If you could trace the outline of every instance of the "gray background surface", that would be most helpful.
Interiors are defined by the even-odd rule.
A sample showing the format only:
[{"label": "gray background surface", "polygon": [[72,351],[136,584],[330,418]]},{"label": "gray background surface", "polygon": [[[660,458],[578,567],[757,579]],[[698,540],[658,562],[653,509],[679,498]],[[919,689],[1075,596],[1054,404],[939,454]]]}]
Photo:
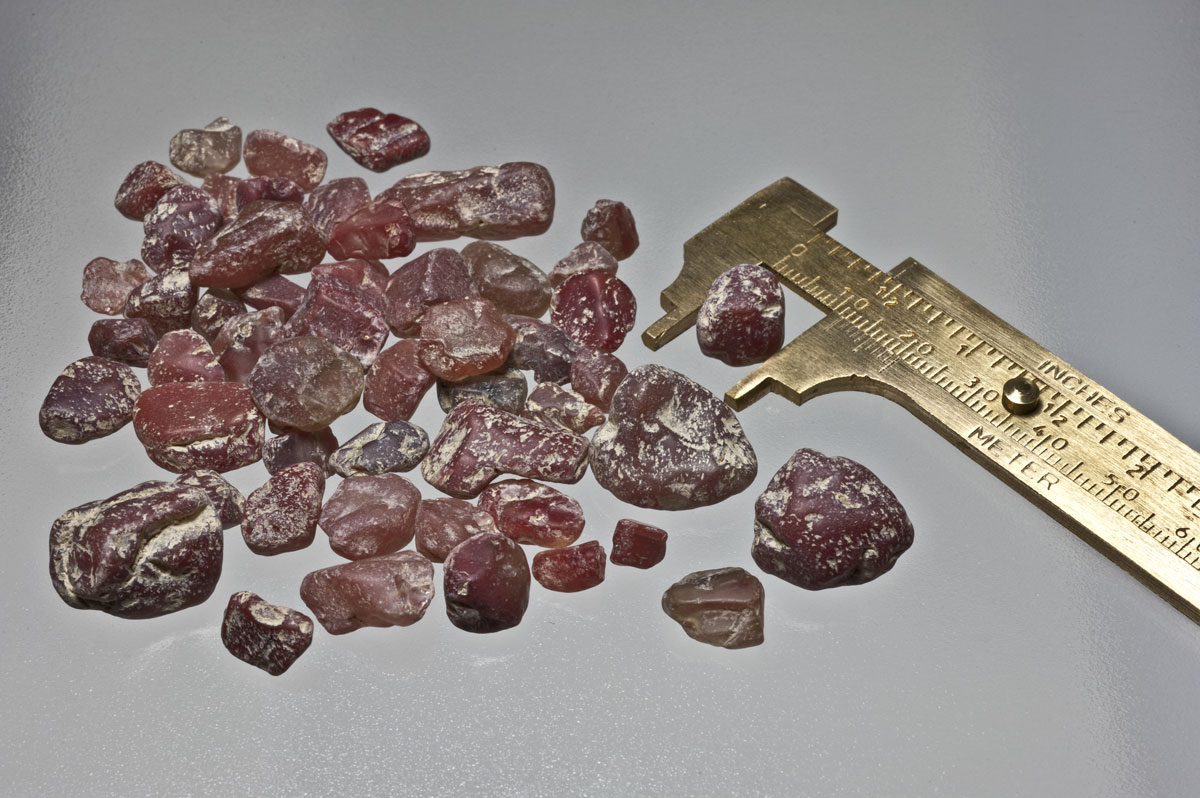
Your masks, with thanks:
[{"label": "gray background surface", "polygon": [[[77,300],[82,266],[94,256],[135,257],[142,233],[110,206],[116,185],[135,162],[166,158],[170,136],[224,114],[244,129],[275,128],[326,148],[332,176],[361,175],[378,191],[406,172],[527,159],[545,163],[558,183],[558,219],[548,234],[511,245],[546,268],[576,244],[581,216],[599,196],[625,200],[636,213],[643,245],[620,269],[641,302],[638,332],[655,318],[658,292],[679,270],[682,241],[747,195],[787,174],[840,207],[837,237],[884,269],[912,255],[1193,446],[1200,444],[1196,263],[1200,248],[1200,8],[1194,1],[973,3],[619,3],[88,3],[0,3],[0,230],[4,539],[0,571],[0,793],[100,795],[1191,795],[1200,781],[1200,629],[896,406],[879,397],[838,393],[798,409],[773,396],[741,415],[761,465],[749,491],[713,508],[671,515],[621,505],[587,477],[571,491],[586,506],[589,538],[609,544],[616,519],[635,516],[670,530],[668,559],[650,572],[612,567],[602,588],[571,596],[536,588],[524,624],[508,633],[478,637],[455,631],[436,602],[418,625],[333,638],[318,628],[313,646],[285,677],[275,679],[228,656],[217,635],[225,597],[242,588],[297,607],[300,576],[335,561],[322,535],[311,549],[270,559],[250,555],[233,531],[217,595],[198,609],[137,623],[64,606],[46,578],[46,533],[59,512],[164,473],[147,461],[131,430],[76,448],[40,436],[36,408],[60,368],[86,353],[91,313]],[[850,456],[873,468],[909,508],[917,542],[889,575],[870,585],[811,594],[767,576],[767,642],[732,653],[691,642],[657,607],[662,589],[692,569],[748,566],[753,498],[797,446]],[[367,174],[331,144],[322,127],[338,112],[370,104],[416,118],[432,133],[431,155],[385,175]],[[701,357],[688,336],[653,354],[632,336],[619,353],[630,365],[662,361],[721,393],[744,372]],[[789,299],[790,335],[816,320],[815,310]],[[334,426],[343,438],[373,420],[361,410]],[[232,475],[246,492],[266,478],[259,465]],[[415,420],[435,431],[440,415],[428,400]]]}]

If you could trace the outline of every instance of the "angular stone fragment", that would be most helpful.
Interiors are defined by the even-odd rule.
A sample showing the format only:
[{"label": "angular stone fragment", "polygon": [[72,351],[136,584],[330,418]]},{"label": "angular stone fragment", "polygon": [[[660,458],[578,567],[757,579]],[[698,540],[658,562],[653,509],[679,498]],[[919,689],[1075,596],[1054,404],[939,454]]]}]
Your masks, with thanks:
[{"label": "angular stone fragment", "polygon": [[419,356],[423,366],[431,373],[443,379],[454,381],[493,371],[503,365],[510,354],[516,334],[488,301],[481,299],[463,299],[443,303],[430,308],[421,319]]},{"label": "angular stone fragment", "polygon": [[212,347],[229,381],[247,382],[252,371],[264,352],[284,337],[283,330],[283,309],[276,307],[269,307],[262,310],[241,314],[227,321],[214,341]]},{"label": "angular stone fragment", "polygon": [[612,398],[618,386],[628,373],[627,366],[614,355],[591,347],[580,346],[576,351],[571,367],[571,376],[570,380],[572,389],[589,402],[606,412],[609,410]]},{"label": "angular stone fragment", "polygon": [[548,276],[551,286],[557,287],[575,275],[591,271],[601,271],[611,276],[616,276],[619,263],[608,250],[595,241],[585,241],[577,246],[566,256],[555,264]]},{"label": "angular stone fragment", "polygon": [[101,257],[92,260],[85,266],[83,274],[81,300],[93,311],[107,315],[119,315],[123,310],[129,293],[151,277],[151,273],[141,261],[133,259],[122,263]]},{"label": "angular stone fragment", "polygon": [[667,615],[680,624],[689,637],[704,643],[729,649],[738,649],[759,645],[764,641],[763,628],[764,592],[761,582],[743,569],[734,567],[693,572],[670,587],[663,595],[662,606]]},{"label": "angular stone fragment", "polygon": [[45,436],[62,443],[79,444],[111,434],[133,419],[135,404],[142,390],[137,377],[129,366],[107,359],[93,356],[77,360],[68,365],[53,382],[39,410],[39,424]]},{"label": "angular stone fragment", "polygon": [[275,555],[305,548],[313,542],[321,510],[325,481],[324,471],[317,465],[305,462],[289,466],[271,475],[266,483],[251,493],[245,500],[242,534],[247,545],[254,553],[262,555]]},{"label": "angular stone fragment", "polygon": [[146,367],[157,343],[158,338],[150,324],[144,319],[102,319],[93,323],[88,336],[89,347],[93,355],[137,367]]},{"label": "angular stone fragment", "polygon": [[409,471],[417,466],[430,447],[426,431],[403,419],[390,422],[379,422],[372,424],[349,440],[330,456],[328,463],[335,472],[344,477],[356,475]]},{"label": "angular stone fragment", "polygon": [[276,306],[282,310],[285,319],[293,315],[301,305],[306,295],[306,289],[281,274],[272,274],[251,285],[236,289],[235,294],[247,305],[256,309],[263,309]]},{"label": "angular stone fragment", "polygon": [[399,551],[394,553],[334,566],[312,572],[305,576],[300,587],[301,598],[328,633],[336,635],[344,634],[366,626],[375,627],[409,626],[422,618],[434,595],[434,568],[426,558],[413,551]]},{"label": "angular stone fragment", "polygon": [[327,156],[320,148],[273,130],[260,129],[251,132],[245,136],[243,156],[247,170],[253,176],[278,176],[288,178],[300,186],[306,192],[313,190],[324,179],[327,163]]},{"label": "angular stone fragment", "polygon": [[784,297],[782,288],[772,272],[758,264],[741,264],[718,276],[711,285],[697,315],[696,331],[700,349],[705,355],[717,358],[730,365],[740,366],[763,361],[782,347],[784,340]]},{"label": "angular stone fragment", "polygon": [[301,203],[305,196],[303,189],[297,184],[288,178],[276,176],[269,177],[254,177],[240,180],[237,185],[235,193],[236,211],[241,212],[244,208],[254,202],[262,200]]},{"label": "angular stone fragment", "polygon": [[481,297],[490,301],[503,314],[514,314],[536,318],[544,315],[550,304],[551,288],[546,274],[532,262],[517,255],[501,245],[486,241],[479,241],[466,245],[461,252],[462,256],[469,266],[471,277]]},{"label": "angular stone fragment", "polygon": [[592,241],[600,244],[619,261],[628,258],[638,248],[639,240],[632,214],[624,203],[601,198],[587,213],[581,227],[581,236],[584,241]]},{"label": "angular stone fragment", "polygon": [[528,479],[500,481],[489,486],[479,495],[478,506],[494,518],[499,531],[516,542],[550,548],[561,548],[569,545],[581,536],[585,523],[582,507],[576,500],[552,487]]},{"label": "angular stone fragment", "polygon": [[581,435],[590,429],[603,423],[605,419],[604,413],[572,390],[551,382],[539,384],[528,397],[523,413],[526,417],[549,424],[556,424]]},{"label": "angular stone fragment", "polygon": [[224,381],[225,377],[224,371],[218,362],[209,343],[200,334],[190,330],[175,330],[167,333],[160,338],[149,359],[147,375],[151,386],[174,382]]},{"label": "angular stone fragment", "polygon": [[644,365],[630,372],[614,395],[608,420],[597,430],[592,439],[590,460],[597,482],[623,501],[642,507],[669,510],[689,509],[716,503],[747,488],[757,473],[757,459],[733,411],[711,392],[684,375],[658,365]]},{"label": "angular stone fragment", "polygon": [[314,626],[312,619],[302,613],[283,606],[268,603],[250,591],[241,591],[232,595],[226,607],[221,632],[222,641],[228,651],[239,659],[276,676],[286,672],[311,644]]},{"label": "angular stone fragment", "polygon": [[381,352],[367,373],[362,397],[364,409],[386,421],[407,420],[412,416],[424,395],[432,385],[435,379],[419,361],[419,341],[415,339],[403,339]]},{"label": "angular stone fragment", "polygon": [[430,307],[444,302],[478,297],[478,291],[471,279],[468,264],[457,251],[449,248],[435,248],[402,265],[391,276],[385,289],[386,317],[390,328],[399,336],[418,335],[422,317]]},{"label": "angular stone fragment", "polygon": [[528,162],[513,162],[494,166],[475,167],[467,170],[419,173],[403,178],[380,195],[400,200],[409,211],[418,241],[434,241],[466,236],[489,240],[505,240],[528,235],[538,235],[546,231],[552,222],[555,202],[554,185],[548,171],[540,165]]},{"label": "angular stone fragment", "polygon": [[525,377],[515,368],[471,377],[455,382],[437,380],[437,395],[442,412],[448,412],[464,402],[475,401],[483,402],[510,413],[521,414],[524,409],[528,390]]},{"label": "angular stone fragment", "polygon": [[223,174],[234,168],[239,161],[242,147],[242,132],[239,126],[231,124],[227,118],[219,117],[201,129],[185,129],[178,132],[171,140],[169,150],[170,162],[177,168],[189,174],[202,178],[212,174]]},{"label": "angular stone fragment", "polygon": [[227,321],[236,316],[246,313],[246,305],[236,296],[226,289],[211,289],[200,296],[190,315],[191,327],[211,343],[215,341]]},{"label": "angular stone fragment", "polygon": [[363,388],[363,372],[358,361],[325,339],[312,336],[303,336],[278,342],[265,352],[253,369],[247,383],[256,402],[269,420],[290,429],[313,432],[329,426],[336,418],[355,409]]},{"label": "angular stone fragment", "polygon": [[338,448],[339,444],[331,429],[327,427],[316,432],[308,432],[292,431],[268,440],[263,445],[263,462],[269,473],[273,474],[291,465],[302,462],[316,463],[327,475],[333,472],[327,465],[329,456]]},{"label": "angular stone fragment", "polygon": [[370,201],[371,197],[369,189],[365,181],[356,177],[335,179],[314,188],[303,200],[302,207],[312,222],[321,232],[325,240],[329,239],[337,223],[349,217],[356,209]]},{"label": "angular stone fragment", "polygon": [[498,533],[493,517],[487,512],[464,500],[454,498],[424,499],[420,504],[415,523],[415,549],[432,561],[440,564],[458,544],[475,535],[485,532]]},{"label": "angular stone fragment", "polygon": [[457,498],[473,498],[497,475],[503,473],[554,482],[578,482],[587,467],[588,440],[564,429],[529,420],[479,402],[467,402],[455,408],[448,414],[421,467],[424,478],[435,488]]},{"label": "angular stone fragment", "polygon": [[130,292],[125,304],[125,315],[131,318],[145,318],[159,336],[172,330],[183,329],[190,325],[192,312],[198,299],[198,290],[190,281],[186,268],[171,267],[154,276]]},{"label": "angular stone fragment", "polygon": [[517,543],[499,533],[484,532],[467,539],[450,552],[444,563],[444,591],[447,615],[453,625],[468,632],[479,633],[493,633],[514,627],[519,624],[527,608],[530,588],[530,571],[525,553]]},{"label": "angular stone fragment", "polygon": [[533,556],[532,575],[544,588],[558,592],[577,592],[597,586],[604,581],[606,561],[604,548],[597,541],[589,541],[582,544],[565,548],[539,552]]},{"label": "angular stone fragment", "polygon": [[328,341],[355,358],[363,369],[369,368],[376,360],[389,333],[381,305],[375,296],[366,291],[339,279],[320,276],[311,280],[302,303],[285,325],[284,337],[316,336]]},{"label": "angular stone fragment", "polygon": [[224,218],[224,224],[228,224],[238,214],[237,190],[242,181],[240,178],[225,175],[215,174],[204,178],[202,185],[202,189],[214,198],[221,213]]},{"label": "angular stone fragment", "polygon": [[189,185],[179,185],[167,191],[146,215],[143,222],[144,238],[141,251],[143,260],[151,269],[160,272],[170,267],[187,267],[201,243],[213,236],[221,226],[223,216],[216,200],[203,189]]},{"label": "angular stone fragment", "polygon": [[412,252],[416,244],[412,224],[405,206],[398,200],[383,197],[360,206],[344,219],[336,223],[329,238],[328,253],[338,259],[358,258],[385,259],[405,256]]},{"label": "angular stone fragment", "polygon": [[150,480],[102,500],[90,502],[67,511],[54,522],[50,535],[50,575],[56,591],[67,604],[78,609],[96,609],[121,618],[149,618],[168,614],[203,602],[213,592],[221,573],[223,540],[220,522],[206,494],[198,488]]},{"label": "angular stone fragment", "polygon": [[592,271],[574,276],[555,289],[550,310],[551,321],[579,344],[590,346],[611,353],[618,349],[636,320],[636,301],[632,292],[624,282],[601,271]]},{"label": "angular stone fragment", "polygon": [[430,148],[430,139],[428,134],[420,125],[408,118],[392,113],[385,113],[370,107],[338,114],[327,126],[327,131],[342,150],[359,164],[375,172],[383,172],[399,164],[407,162],[427,154]]},{"label": "angular stone fragment", "polygon": [[347,260],[320,264],[311,271],[313,277],[332,277],[343,281],[378,298],[380,305],[386,304],[385,293],[390,276],[385,266],[377,260],[356,258]]},{"label": "angular stone fragment", "polygon": [[777,472],[755,503],[755,534],[751,554],[761,569],[808,590],[868,582],[890,570],[900,555],[913,544],[914,528],[894,494],[869,469],[851,460],[801,448]]},{"label": "angular stone fragment", "polygon": [[614,533],[612,549],[609,559],[614,564],[646,569],[654,566],[663,560],[666,553],[667,533],[660,528],[629,519],[618,520]]},{"label": "angular stone fragment", "polygon": [[189,270],[194,285],[236,288],[249,286],[276,272],[291,274],[306,272],[319,263],[325,252],[325,240],[296,203],[262,200],[246,206],[234,221],[197,249]]},{"label": "angular stone fragment", "polygon": [[518,315],[507,315],[503,318],[515,330],[516,338],[508,362],[509,367],[524,370],[532,370],[536,383],[551,382],[562,384],[570,380],[572,364],[578,345],[564,332],[555,325],[536,319]]},{"label": "angular stone fragment", "polygon": [[419,490],[399,474],[380,473],[354,475],[342,480],[321,510],[320,527],[328,535],[331,549],[340,556],[353,560],[360,560],[394,552],[404,548],[413,539],[417,512],[421,499]]},{"label": "angular stone fragment", "polygon": [[215,471],[204,469],[186,471],[175,480],[175,484],[199,488],[209,497],[223,529],[228,529],[241,524],[243,517],[243,507],[245,499],[241,492]]},{"label": "angular stone fragment", "polygon": [[255,406],[245,384],[227,382],[169,383],[150,388],[139,397],[134,409],[133,428],[151,460],[163,468],[178,473],[194,469],[208,469],[223,473],[253,463],[260,458],[265,432],[264,418]]},{"label": "angular stone fragment", "polygon": [[166,192],[177,186],[186,184],[185,179],[162,164],[154,161],[145,161],[135,166],[126,176],[119,187],[114,202],[116,209],[124,216],[132,220],[143,221],[146,215],[151,211]]}]

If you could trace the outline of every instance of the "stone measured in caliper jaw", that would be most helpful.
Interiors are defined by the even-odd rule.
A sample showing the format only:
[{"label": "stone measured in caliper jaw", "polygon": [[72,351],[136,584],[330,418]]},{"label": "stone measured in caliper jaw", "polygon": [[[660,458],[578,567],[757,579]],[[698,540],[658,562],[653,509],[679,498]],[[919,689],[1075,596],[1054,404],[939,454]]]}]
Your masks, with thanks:
[{"label": "stone measured in caliper jaw", "polygon": [[784,340],[784,297],[782,288],[772,272],[758,264],[742,264],[731,269],[714,280],[698,313],[696,325],[697,339],[702,352],[735,367],[763,361],[782,347]]}]

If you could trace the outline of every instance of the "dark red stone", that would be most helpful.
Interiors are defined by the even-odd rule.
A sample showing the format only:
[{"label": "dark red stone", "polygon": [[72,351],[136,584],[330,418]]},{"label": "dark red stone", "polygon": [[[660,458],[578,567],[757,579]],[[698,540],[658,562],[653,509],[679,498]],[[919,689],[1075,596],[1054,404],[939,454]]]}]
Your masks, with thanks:
[{"label": "dark red stone", "polygon": [[306,292],[305,288],[280,274],[272,274],[247,287],[235,289],[235,294],[247,305],[256,309],[263,309],[276,306],[282,310],[285,319],[293,315],[303,302]]},{"label": "dark red stone", "polygon": [[550,310],[551,321],[578,343],[608,352],[618,349],[634,325],[636,316],[636,301],[632,292],[624,282],[601,271],[590,271],[572,277],[555,289]]},{"label": "dark red stone", "polygon": [[353,560],[359,560],[395,552],[407,546],[414,536],[416,516],[421,499],[419,490],[399,474],[381,473],[353,475],[342,480],[321,510],[320,527],[328,535],[331,549],[340,556]]},{"label": "dark red stone", "polygon": [[435,248],[400,266],[391,276],[386,287],[386,318],[391,329],[399,336],[418,335],[420,320],[430,307],[448,301],[478,297],[478,291],[471,279],[469,267],[459,252],[449,248]]},{"label": "dark red stone", "polygon": [[291,274],[306,272],[319,263],[325,252],[325,240],[296,203],[262,200],[246,206],[234,221],[197,249],[189,269],[192,282],[196,285],[235,288],[250,286],[276,272]]},{"label": "dark red stone", "polygon": [[154,161],[145,161],[134,167],[126,176],[119,187],[114,202],[116,209],[124,216],[132,220],[143,221],[165,193],[174,187],[187,184],[185,179],[164,165]]},{"label": "dark red stone", "polygon": [[718,276],[711,285],[697,316],[696,331],[700,349],[706,355],[717,358],[730,365],[741,366],[763,361],[782,347],[784,340],[784,294],[779,282],[771,271],[757,264],[741,264]]},{"label": "dark red stone", "polygon": [[159,336],[173,330],[184,329],[190,326],[192,313],[198,298],[198,289],[190,282],[187,269],[172,267],[165,270],[149,279],[131,292],[126,300],[125,315],[131,318],[145,318]]},{"label": "dark red stone", "polygon": [[441,563],[458,544],[475,535],[485,532],[499,532],[491,515],[465,500],[453,498],[424,499],[420,504],[415,523],[415,549],[433,562]]},{"label": "dark red stone", "polygon": [[169,155],[172,165],[189,174],[202,178],[212,174],[223,174],[234,168],[240,160],[242,141],[242,133],[240,127],[231,124],[227,118],[219,117],[201,129],[185,129],[178,132],[172,139],[169,146]]},{"label": "dark red stone", "polygon": [[582,544],[565,548],[539,552],[533,556],[532,575],[544,588],[558,592],[577,592],[597,586],[604,581],[606,560],[604,548],[597,541],[589,541]]},{"label": "dark red stone", "polygon": [[312,190],[324,179],[327,163],[327,156],[320,148],[272,130],[259,129],[251,132],[245,136],[243,156],[247,170],[254,176],[278,176],[290,179],[307,192]]},{"label": "dark red stone", "polygon": [[187,267],[195,255],[199,245],[214,235],[221,226],[223,216],[216,200],[203,189],[189,185],[179,185],[167,191],[145,217],[143,223],[145,235],[142,246],[142,260],[152,269],[159,272],[171,267]]},{"label": "dark red stone", "polygon": [[227,321],[236,316],[246,313],[246,305],[235,295],[226,289],[210,289],[200,296],[191,313],[191,327],[205,337],[210,343],[214,342]]},{"label": "dark red stone", "polygon": [[602,246],[619,261],[628,258],[638,248],[639,240],[632,214],[624,204],[616,201],[600,199],[587,213],[581,227],[581,236],[584,241],[594,241]]},{"label": "dark red stone", "polygon": [[308,432],[292,431],[267,440],[263,446],[263,462],[269,473],[273,474],[291,465],[302,462],[311,462],[319,466],[327,474],[333,473],[327,464],[329,456],[338,448],[339,444],[331,429],[327,427],[316,432]]},{"label": "dark red stone", "polygon": [[367,184],[361,178],[351,177],[332,180],[313,189],[303,200],[302,207],[312,222],[321,232],[325,240],[329,239],[337,223],[349,217],[356,209],[370,201],[371,197]]},{"label": "dark red stone", "polygon": [[238,213],[237,196],[237,189],[242,180],[236,177],[225,175],[215,174],[204,178],[202,185],[203,190],[213,197],[224,218],[224,223],[228,224]]},{"label": "dark red stone", "polygon": [[158,338],[150,324],[144,319],[101,319],[93,323],[88,336],[89,347],[93,355],[137,367],[147,367]]},{"label": "dark red stone", "polygon": [[86,357],[70,363],[54,381],[42,403],[39,412],[39,424],[45,436],[62,443],[79,444],[112,434],[130,421],[141,390],[137,377],[129,366],[99,357]]},{"label": "dark red stone", "polygon": [[548,276],[551,286],[556,287],[577,274],[593,271],[601,271],[611,276],[615,276],[618,269],[618,261],[601,245],[593,241],[585,241],[577,246],[554,266]]},{"label": "dark red stone", "polygon": [[529,395],[523,413],[526,417],[549,424],[555,424],[581,435],[590,429],[603,423],[605,419],[603,411],[586,401],[582,396],[568,388],[552,383],[540,383]]},{"label": "dark red stone", "polygon": [[314,626],[313,621],[307,615],[283,606],[268,603],[250,591],[241,591],[232,595],[225,610],[221,633],[222,641],[228,651],[239,659],[276,676],[286,672],[311,644]]},{"label": "dark red stone", "polygon": [[567,334],[554,325],[540,320],[518,315],[507,315],[503,318],[515,330],[516,338],[507,365],[512,368],[532,371],[536,382],[566,383],[570,380],[572,365],[578,346]]},{"label": "dark red stone", "polygon": [[525,553],[517,543],[499,533],[484,532],[467,539],[450,552],[444,563],[444,592],[448,619],[458,628],[475,633],[493,633],[514,627],[519,624],[528,606],[530,583],[530,572]]},{"label": "dark red stone", "polygon": [[288,178],[276,176],[270,177],[253,177],[245,179],[239,181],[235,192],[235,200],[237,211],[241,211],[247,206],[256,201],[264,200],[302,203],[305,196],[303,189],[297,184]]},{"label": "dark red stone", "polygon": [[265,430],[263,416],[255,406],[246,385],[229,382],[192,382],[167,384],[150,388],[140,396],[134,408],[133,423],[134,431],[152,460],[161,467],[179,473],[194,469],[208,469],[223,473],[252,463],[260,459]]},{"label": "dark red stone", "polygon": [[376,360],[389,333],[382,306],[377,297],[369,292],[342,280],[330,277],[318,277],[311,280],[302,303],[285,325],[285,337],[315,336],[325,339],[356,359],[363,369],[369,368]]},{"label": "dark red stone", "polygon": [[413,251],[416,242],[411,221],[404,205],[398,200],[382,197],[358,207],[355,211],[335,225],[328,241],[328,253],[338,259],[358,258],[375,259],[386,259],[406,256]]},{"label": "dark red stone", "polygon": [[186,471],[175,480],[175,484],[196,487],[204,491],[212,503],[223,529],[229,529],[240,524],[243,518],[243,507],[245,499],[241,492],[215,471],[204,469]]},{"label": "dark red stone", "polygon": [[335,635],[344,634],[363,627],[409,626],[422,618],[434,595],[434,569],[429,560],[414,551],[399,551],[394,553],[334,566],[312,572],[305,576],[300,587],[301,598],[328,633]]},{"label": "dark red stone", "polygon": [[524,409],[528,390],[525,376],[514,368],[467,378],[456,382],[437,380],[437,395],[442,412],[448,412],[462,403],[473,401],[483,402],[508,412],[520,415]]},{"label": "dark red stone", "polygon": [[81,300],[93,311],[107,315],[119,315],[123,310],[129,293],[148,280],[152,275],[141,261],[133,259],[122,263],[101,257],[92,260],[85,266],[83,274]]},{"label": "dark red stone", "polygon": [[479,496],[478,505],[495,519],[498,530],[516,542],[550,548],[561,548],[569,545],[579,538],[582,533],[585,523],[582,507],[576,500],[552,487],[527,479],[501,481],[488,486]]},{"label": "dark red stone", "polygon": [[213,349],[229,381],[247,382],[254,367],[264,352],[283,338],[283,309],[276,307],[269,307],[262,310],[240,314],[227,321],[213,343]]},{"label": "dark red stone", "polygon": [[247,383],[255,401],[269,420],[290,429],[313,432],[329,426],[337,417],[354,410],[363,389],[363,373],[358,361],[325,339],[312,336],[302,336],[278,342],[265,352],[253,369]]},{"label": "dark red stone", "polygon": [[419,361],[419,341],[415,339],[402,339],[381,352],[367,373],[362,397],[364,409],[386,421],[407,420],[413,415],[421,399],[432,385],[435,379]]},{"label": "dark red stone", "polygon": [[325,480],[324,470],[312,463],[300,463],[286,467],[271,475],[265,484],[251,493],[245,500],[242,534],[247,545],[254,553],[262,555],[275,555],[307,548],[313,542],[321,511]]},{"label": "dark red stone", "polygon": [[417,466],[429,448],[428,437],[424,430],[404,420],[372,424],[349,440],[329,457],[328,464],[335,472],[344,477],[366,474],[381,474],[387,472],[406,472]]},{"label": "dark red stone", "polygon": [[614,564],[646,569],[652,567],[662,561],[666,555],[667,532],[657,527],[629,519],[618,520],[614,533],[612,548],[609,559]]},{"label": "dark red stone", "polygon": [[614,355],[591,347],[581,346],[576,350],[571,369],[571,388],[586,400],[606,412],[609,410],[612,398],[628,371],[624,363]]},{"label": "dark red stone", "polygon": [[517,255],[501,245],[486,241],[478,241],[465,246],[460,253],[469,266],[471,278],[481,297],[490,301],[501,313],[522,315],[536,318],[544,315],[550,304],[551,288],[546,274],[532,262]]},{"label": "dark red stone", "polygon": [[208,342],[197,332],[190,330],[175,330],[167,333],[161,337],[149,358],[147,376],[151,385],[180,382],[224,381],[225,374]]},{"label": "dark red stone", "polygon": [[452,381],[490,372],[501,367],[508,358],[515,340],[515,333],[488,301],[481,299],[461,299],[435,305],[426,312],[421,320],[419,357],[423,366],[435,376]]},{"label": "dark red stone", "polygon": [[385,113],[370,107],[338,114],[327,126],[327,131],[342,150],[359,164],[375,172],[383,172],[399,164],[407,162],[427,154],[430,148],[430,139],[428,134],[420,125],[408,118],[392,113]]}]

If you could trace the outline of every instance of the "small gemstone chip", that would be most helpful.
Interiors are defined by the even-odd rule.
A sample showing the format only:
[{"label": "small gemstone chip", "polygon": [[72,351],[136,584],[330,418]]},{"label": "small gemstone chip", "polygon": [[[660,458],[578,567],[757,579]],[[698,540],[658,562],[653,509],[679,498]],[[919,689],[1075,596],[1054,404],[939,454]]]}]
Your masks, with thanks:
[{"label": "small gemstone chip", "polygon": [[251,493],[245,500],[242,534],[247,545],[254,553],[262,555],[275,555],[307,548],[313,542],[321,512],[325,480],[324,471],[317,465],[305,462],[289,466],[271,475],[265,484]]},{"label": "small gemstone chip", "polygon": [[729,649],[737,649],[756,646],[764,642],[763,628],[764,590],[758,579],[741,568],[729,567],[691,573],[670,587],[662,596],[662,606],[667,615],[680,624],[687,635],[700,642]]},{"label": "small gemstone chip", "polygon": [[286,672],[311,644],[314,627],[313,620],[301,612],[282,606],[269,603],[250,591],[241,591],[232,595],[226,607],[221,632],[222,641],[228,651],[239,659],[276,676]]},{"label": "small gemstone chip", "polygon": [[618,520],[614,534],[610,561],[615,564],[645,569],[652,567],[663,560],[666,553],[667,533],[660,528],[629,519]]},{"label": "small gemstone chip", "polygon": [[601,198],[587,213],[581,227],[581,236],[584,241],[592,241],[598,243],[619,261],[628,258],[638,247],[640,242],[632,214],[624,203]]},{"label": "small gemstone chip", "polygon": [[478,505],[495,519],[498,530],[519,543],[551,548],[561,548],[569,545],[581,536],[585,523],[582,507],[578,501],[554,488],[528,479],[501,481],[488,486],[479,496]]},{"label": "small gemstone chip", "polygon": [[242,143],[242,132],[239,126],[231,124],[227,118],[221,116],[201,129],[183,129],[172,138],[169,148],[170,162],[177,168],[191,175],[202,178],[214,174],[223,174],[234,168],[240,160]]},{"label": "small gemstone chip", "polygon": [[532,575],[544,588],[558,592],[577,592],[597,586],[604,581],[606,560],[604,548],[597,541],[589,541],[576,546],[540,552],[534,555],[532,563]]},{"label": "small gemstone chip", "polygon": [[589,271],[570,278],[555,289],[550,312],[551,321],[579,344],[590,346],[605,352],[612,352],[618,349],[635,323],[637,304],[631,289],[622,281],[601,271]]}]

